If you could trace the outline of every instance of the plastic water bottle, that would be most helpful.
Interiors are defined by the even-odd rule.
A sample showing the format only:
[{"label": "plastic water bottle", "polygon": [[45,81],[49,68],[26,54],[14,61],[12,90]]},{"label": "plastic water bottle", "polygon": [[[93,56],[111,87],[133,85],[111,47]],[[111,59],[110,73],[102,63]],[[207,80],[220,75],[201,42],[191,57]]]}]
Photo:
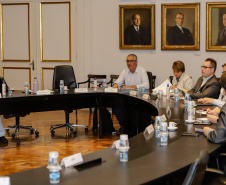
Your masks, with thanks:
[{"label": "plastic water bottle", "polygon": [[162,117],[160,116],[156,116],[155,121],[155,133],[156,137],[159,137],[161,124],[162,122]]},{"label": "plastic water bottle", "polygon": [[24,89],[25,94],[28,95],[29,93],[29,87],[28,82],[25,82]]},{"label": "plastic water bottle", "polygon": [[190,121],[194,119],[194,112],[192,99],[191,96],[188,102],[188,106],[187,104],[188,108],[187,106],[188,120]]},{"label": "plastic water bottle", "polygon": [[64,80],[60,80],[60,92],[64,92]]},{"label": "plastic water bottle", "polygon": [[4,80],[3,79],[2,88],[2,95],[5,96],[6,96],[6,84]]},{"label": "plastic water bottle", "polygon": [[170,99],[170,89],[169,84],[167,84],[166,91],[166,98],[169,99]]},{"label": "plastic water bottle", "polygon": [[39,86],[37,77],[34,77],[33,84],[33,93],[35,93],[36,94],[39,89]]},{"label": "plastic water bottle", "polygon": [[95,76],[94,83],[94,91],[97,91],[97,81]]},{"label": "plastic water bottle", "polygon": [[179,91],[176,87],[174,90],[174,101],[177,102],[178,102],[180,98]]},{"label": "plastic water bottle", "polygon": [[106,83],[106,79],[103,79],[103,84],[102,82],[103,87],[103,91],[105,91],[106,86],[107,87]]}]

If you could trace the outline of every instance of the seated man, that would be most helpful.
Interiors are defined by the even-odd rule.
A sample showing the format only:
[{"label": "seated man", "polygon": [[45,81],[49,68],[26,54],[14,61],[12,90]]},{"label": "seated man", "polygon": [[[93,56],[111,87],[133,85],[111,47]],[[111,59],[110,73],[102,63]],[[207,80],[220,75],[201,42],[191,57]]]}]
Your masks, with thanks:
[{"label": "seated man", "polygon": [[215,60],[211,58],[207,58],[201,67],[202,73],[202,77],[199,78],[196,84],[190,91],[186,91],[184,90],[185,93],[189,93],[192,98],[197,99],[206,97],[213,98],[218,98],[220,91],[220,85],[215,75],[214,75],[216,70],[217,64]]},{"label": "seated man", "polygon": [[0,143],[8,143],[8,141],[5,137],[5,131],[2,123],[2,119],[0,116]]},{"label": "seated man", "polygon": [[[225,104],[226,100],[226,97],[224,93],[224,89],[222,88],[221,88],[219,97],[217,98],[219,99],[207,98],[202,98],[198,100],[198,102],[202,102],[204,104],[211,104],[221,107]],[[223,69],[223,72],[226,72],[226,63],[222,65]]]},{"label": "seated man", "polygon": [[[226,139],[226,103],[221,109],[219,114],[219,118],[217,122],[217,126],[216,129],[213,129],[209,127],[204,127],[203,129],[204,135],[206,135],[208,139],[214,143],[220,143],[225,141]],[[220,82],[223,88],[224,88],[224,92],[226,93],[226,73],[223,73],[220,79]]]},{"label": "seated man", "polygon": [[[127,56],[127,61],[126,59],[128,70],[127,68],[122,71],[119,77],[115,82],[113,85],[113,88],[118,88],[122,86],[122,85],[126,85],[125,86],[121,88],[138,88],[142,86],[146,89],[149,89],[149,81],[146,70],[142,67],[138,65],[137,57],[135,54],[131,54]],[[127,125],[126,122],[129,122],[129,137],[131,137],[137,133],[137,126],[136,119],[137,121],[136,113],[137,109],[134,109],[131,105],[126,112],[130,112],[131,116],[129,117],[130,121],[126,120],[123,120],[122,115],[123,115],[121,109],[115,108],[113,108],[113,112],[114,112],[118,120],[120,125],[124,126]],[[141,125],[139,125],[140,131],[142,131],[146,126],[150,124],[152,120],[150,114],[146,114],[145,110],[142,112],[141,119],[147,120]],[[121,132],[121,128],[120,126],[120,130]]]},{"label": "seated man", "polygon": [[174,62],[172,67],[174,74],[173,80],[172,83],[173,85],[170,86],[170,89],[174,89],[177,88],[182,90],[186,90],[189,91],[193,86],[193,81],[191,77],[185,73],[185,66],[183,62],[181,61],[177,61],[175,62]]},{"label": "seated man", "polygon": [[127,56],[127,61],[126,59],[128,70],[127,68],[122,71],[119,77],[115,82],[113,85],[113,88],[119,88],[124,84],[126,85],[122,88],[138,88],[141,86],[146,88],[144,89],[149,89],[149,82],[146,70],[143,67],[139,66],[138,67],[138,62],[137,57],[135,54],[131,54]]}]

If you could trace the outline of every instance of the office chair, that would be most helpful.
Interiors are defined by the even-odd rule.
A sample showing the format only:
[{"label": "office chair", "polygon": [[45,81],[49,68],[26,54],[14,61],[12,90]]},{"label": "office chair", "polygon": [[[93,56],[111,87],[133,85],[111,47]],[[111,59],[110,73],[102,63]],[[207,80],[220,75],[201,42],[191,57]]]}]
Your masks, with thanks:
[{"label": "office chair", "polygon": [[209,161],[209,154],[206,150],[202,150],[200,153],[199,157],[192,163],[189,169],[184,181],[182,185],[202,185],[205,175],[206,172],[211,172],[222,175],[224,174],[224,172],[216,169],[208,168],[207,169],[207,165]]},{"label": "office chair", "polygon": [[169,76],[170,83],[172,84],[173,80],[173,76]]},{"label": "office chair", "polygon": [[[11,129],[15,129],[14,134],[13,132],[12,137],[15,137],[17,132],[19,132],[20,129],[25,129],[30,131],[30,133],[34,133],[35,131],[35,135],[38,136],[39,134],[39,132],[35,129],[31,127],[33,126],[21,126],[20,123],[20,117],[24,117],[28,114],[30,113],[26,113],[22,114],[22,113],[20,114],[16,114],[4,115],[2,116],[6,119],[13,117],[15,117],[16,124],[12,126],[7,126],[9,127],[4,128],[7,132]],[[6,82],[3,77],[0,77],[0,84],[2,84],[4,79],[5,82],[6,84],[6,91],[8,92],[9,87],[8,86]],[[2,92],[2,85],[0,85],[0,92]]]},{"label": "office chair", "polygon": [[[87,80],[83,82],[79,82],[78,85],[78,89],[79,87],[79,85],[83,84],[88,83],[88,88],[92,87],[91,86],[91,84],[93,84],[95,77],[97,80],[97,86],[101,87],[102,83],[102,80],[101,82],[99,81],[98,83],[98,79],[101,80],[106,79],[107,76],[106,75],[102,75],[88,74],[88,80]],[[92,113],[92,108],[88,108],[90,109],[90,113]],[[77,112],[76,113],[77,115]]]},{"label": "office chair", "polygon": [[149,87],[151,91],[153,89],[153,85],[152,72],[147,71],[147,75],[149,80]]},{"label": "office chair", "polygon": [[[74,73],[73,67],[68,65],[61,65],[59,66],[55,66],[54,70],[53,79],[53,86],[52,84],[53,89],[59,89],[60,81],[60,80],[64,80],[64,85],[69,89],[73,88],[77,88],[77,85]],[[59,124],[51,125],[50,129],[52,134],[56,133],[55,132],[54,130],[59,128],[66,127],[67,130],[69,130],[69,127],[73,132],[73,134],[77,134],[77,132],[74,127],[83,127],[85,128],[85,132],[88,132],[88,126],[80,125],[73,124],[69,123],[69,113],[73,112],[73,110],[65,110],[65,115],[66,123],[62,124]]]},{"label": "office chair", "polygon": [[88,83],[88,88],[92,87],[91,86],[92,83],[93,85],[93,81],[95,77],[96,78],[98,83],[99,88],[102,84],[102,82],[98,82],[98,78],[99,80],[102,79],[106,79],[107,76],[106,75],[102,75],[88,74],[88,80],[87,80],[83,82],[79,82],[78,85],[78,89],[79,87],[79,85],[83,84]]},{"label": "office chair", "polygon": [[118,79],[119,75],[112,75],[114,74],[110,75],[110,81],[106,83],[108,84],[111,84],[111,88],[113,86],[114,82],[114,80]]}]

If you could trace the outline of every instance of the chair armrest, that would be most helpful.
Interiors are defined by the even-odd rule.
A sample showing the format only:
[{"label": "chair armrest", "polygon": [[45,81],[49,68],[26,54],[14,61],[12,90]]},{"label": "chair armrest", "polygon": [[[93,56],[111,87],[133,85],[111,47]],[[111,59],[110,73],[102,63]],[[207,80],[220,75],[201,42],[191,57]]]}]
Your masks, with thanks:
[{"label": "chair armrest", "polygon": [[84,84],[89,82],[89,80],[83,82],[79,82],[78,85],[78,89],[80,84]]},{"label": "chair armrest", "polygon": [[224,172],[220,170],[212,168],[206,168],[206,172],[208,172],[218,174],[224,175]]}]

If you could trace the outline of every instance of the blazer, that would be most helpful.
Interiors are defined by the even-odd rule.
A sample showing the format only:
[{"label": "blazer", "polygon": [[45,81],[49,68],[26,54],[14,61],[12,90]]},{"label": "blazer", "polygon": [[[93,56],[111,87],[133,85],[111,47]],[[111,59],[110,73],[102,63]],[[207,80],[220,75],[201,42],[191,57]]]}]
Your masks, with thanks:
[{"label": "blazer", "polygon": [[[217,99],[219,96],[220,91],[221,87],[221,86],[215,75],[213,75],[203,86],[200,90],[199,89],[201,85],[203,81],[203,77],[200,77],[197,82],[195,86],[189,91],[188,92],[192,98],[197,99],[206,97],[213,98]],[[198,91],[199,90],[199,93]]]},{"label": "blazer", "polygon": [[216,44],[217,45],[219,46],[226,45],[226,36],[223,35],[224,31],[224,29],[220,30],[218,34],[218,38]]},{"label": "blazer", "polygon": [[144,29],[140,26],[139,27],[139,32],[135,30],[134,25],[131,25],[125,29],[124,36],[124,44],[127,45],[149,45],[151,44],[151,40],[149,39],[148,38],[146,34]]},{"label": "blazer", "polygon": [[183,34],[182,32],[176,24],[175,26],[169,29],[167,33],[168,43],[168,45],[194,45],[194,41],[189,30],[189,29],[183,27],[182,30],[183,28]]}]

